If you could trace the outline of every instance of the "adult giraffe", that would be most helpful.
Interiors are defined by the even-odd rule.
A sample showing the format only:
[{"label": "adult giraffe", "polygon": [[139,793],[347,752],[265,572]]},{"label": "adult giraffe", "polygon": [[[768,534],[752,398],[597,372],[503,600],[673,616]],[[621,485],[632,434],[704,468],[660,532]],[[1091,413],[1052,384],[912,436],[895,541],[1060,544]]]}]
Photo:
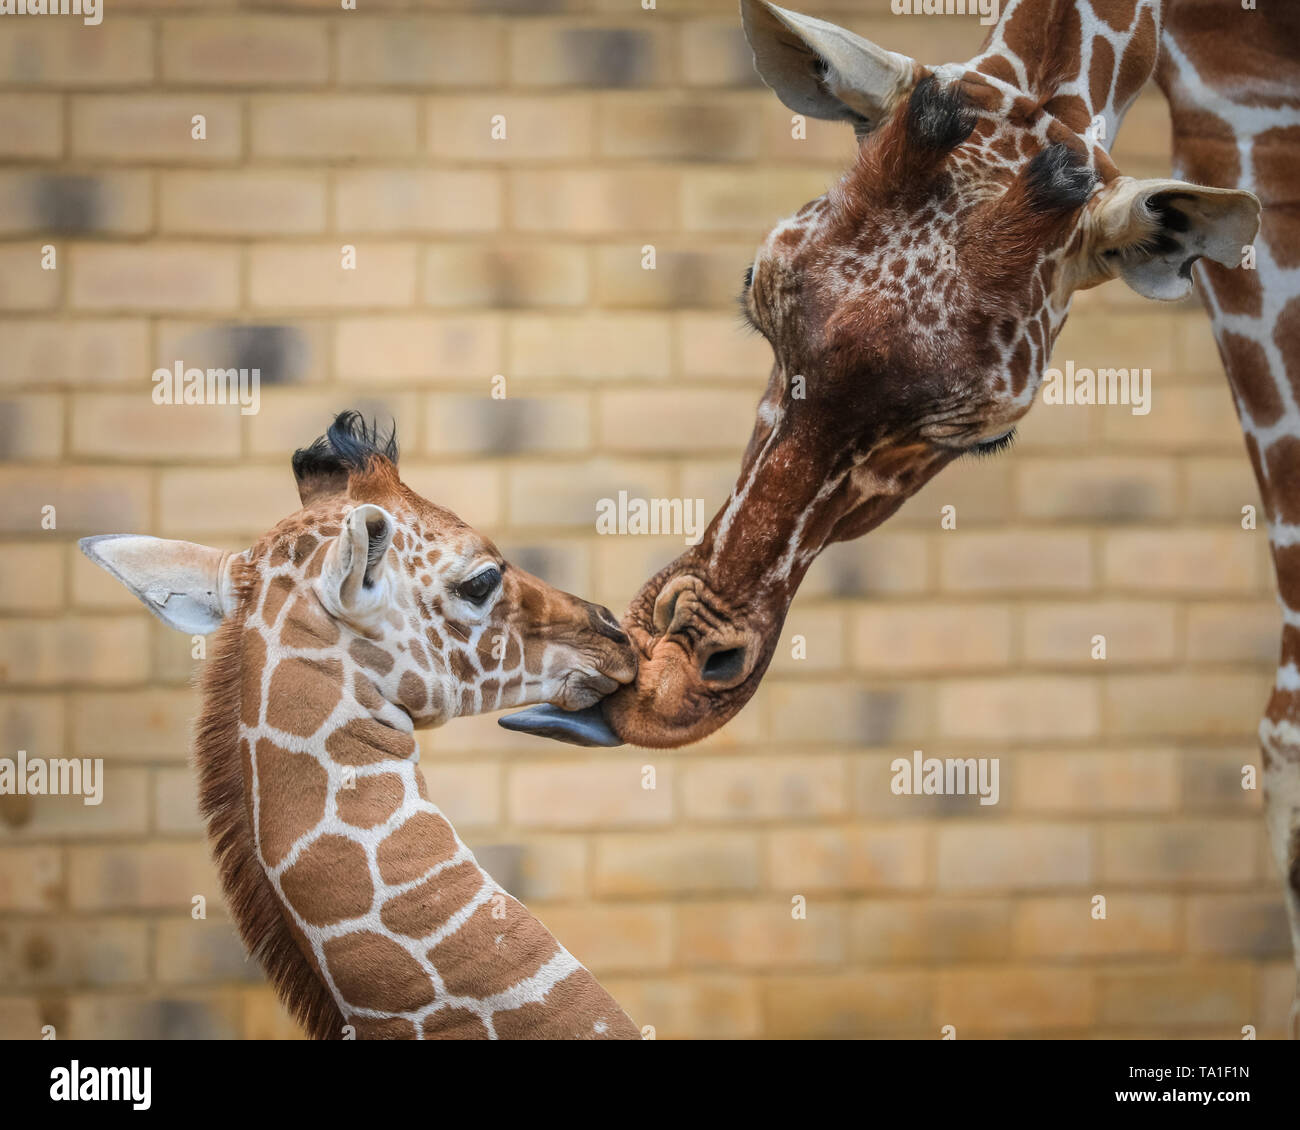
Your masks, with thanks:
[{"label": "adult giraffe", "polygon": [[[720,727],[752,697],[772,655],[790,601],[812,559],[830,542],[858,537],[881,523],[939,470],[966,452],[1000,450],[1032,402],[1073,292],[1117,277],[1150,299],[1181,299],[1199,276],[1265,505],[1284,621],[1280,666],[1261,729],[1270,842],[1283,873],[1294,944],[1300,950],[1300,359],[1300,4],[1261,4],[1253,11],[1234,0],[1009,0],[979,55],[967,63],[925,67],[830,24],[756,0],[741,0],[742,17],[759,74],[789,108],[805,115],[850,122],[859,138],[857,162],[835,187],[772,229],[745,276],[743,312],[774,348],[775,363],[736,486],[698,544],[650,580],[633,601],[623,623],[642,657],[636,681],[576,718],[553,710],[526,711],[506,724],[567,740],[666,747],[694,742]],[[1171,105],[1177,171],[1200,184],[1123,177],[1106,152],[1129,104],[1154,72]],[[1261,199],[1265,209],[1254,269],[1239,269],[1259,228]],[[1292,1011],[1293,1034],[1300,1035],[1300,995]]]},{"label": "adult giraffe", "polygon": [[641,1033],[585,968],[488,875],[426,794],[412,729],[516,703],[555,702],[573,710],[588,705],[634,675],[635,657],[612,615],[508,565],[491,541],[406,487],[397,475],[395,439],[383,442],[352,413],[341,414],[324,437],[292,459],[302,506],[242,554],[140,535],[105,535],[81,541],[87,556],[115,576],[163,622],[186,633],[219,632],[203,675],[203,709],[195,745],[201,806],[235,924],[286,1005],[312,1036],[397,1039],[550,1038],[639,1038]]}]

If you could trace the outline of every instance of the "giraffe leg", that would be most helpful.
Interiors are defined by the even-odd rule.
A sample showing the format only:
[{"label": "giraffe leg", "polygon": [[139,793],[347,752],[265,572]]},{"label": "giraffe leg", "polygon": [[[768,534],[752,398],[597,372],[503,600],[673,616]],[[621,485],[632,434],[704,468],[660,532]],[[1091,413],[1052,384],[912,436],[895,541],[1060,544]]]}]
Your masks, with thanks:
[{"label": "giraffe leg", "polygon": [[1297,987],[1290,1014],[1290,1036],[1300,1040],[1300,726],[1288,718],[1275,721],[1266,716],[1260,727],[1263,756],[1266,818],[1272,851],[1282,877],[1297,970]]}]

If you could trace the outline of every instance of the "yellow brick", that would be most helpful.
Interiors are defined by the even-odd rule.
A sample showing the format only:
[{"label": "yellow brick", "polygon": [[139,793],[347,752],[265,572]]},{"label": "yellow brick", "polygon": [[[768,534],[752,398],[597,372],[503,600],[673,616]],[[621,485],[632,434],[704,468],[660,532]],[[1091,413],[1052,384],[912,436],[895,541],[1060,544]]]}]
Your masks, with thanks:
[{"label": "yellow brick", "polygon": [[34,170],[20,170],[0,173],[0,233],[8,236],[46,233],[57,240],[69,234],[105,233],[135,235],[148,233],[153,227],[153,194],[150,174],[142,172],[104,172],[93,175],[52,173]]},{"label": "yellow brick", "polygon": [[336,181],[336,226],[341,233],[398,232],[449,232],[462,233],[495,231],[501,226],[502,186],[498,173],[462,170],[363,170],[339,172]]},{"label": "yellow brick", "polygon": [[82,244],[72,248],[72,276],[69,296],[73,306],[86,310],[173,311],[225,310],[237,307],[239,300],[239,253],[237,249],[199,244],[153,244],[142,246],[115,246]]},{"label": "yellow brick", "polygon": [[878,745],[893,741],[904,735],[918,737],[932,731],[935,709],[933,689],[925,685],[899,684],[877,688],[866,687],[859,681],[820,679],[813,684],[772,680],[767,685],[769,720],[764,732],[768,740],[801,744],[830,742],[858,745]]},{"label": "yellow brick", "polygon": [[[754,67],[752,50],[747,42],[742,28],[728,10],[723,18],[690,20],[681,22],[678,34],[682,79],[686,85],[710,87],[731,86],[762,87]],[[764,89],[765,101],[772,100]]]},{"label": "yellow brick", "polygon": [[286,516],[297,511],[301,506],[292,477],[287,468],[230,467],[218,469],[168,469],[160,476],[158,536],[191,537],[206,535],[261,535]]},{"label": "yellow brick", "polygon": [[929,975],[917,973],[863,973],[855,971],[850,974],[764,978],[762,985],[765,1037],[781,1039],[839,1039],[870,1035],[890,1036],[907,1035],[937,1036],[937,1026],[930,1021],[933,992]]},{"label": "yellow brick", "polygon": [[154,975],[161,985],[223,982],[262,981],[263,975],[259,964],[249,959],[237,930],[232,923],[220,919],[209,921],[187,918],[168,919],[158,923],[155,929],[155,954]]},{"label": "yellow brick", "polygon": [[1005,956],[1012,911],[1011,901],[1003,899],[976,899],[928,901],[874,898],[853,908],[850,923],[851,936],[850,957],[857,961],[913,964],[923,962],[959,963],[965,961],[1001,960]]},{"label": "yellow brick", "polygon": [[458,830],[493,825],[501,821],[502,807],[500,773],[496,766],[488,765],[447,763],[440,760],[426,763],[421,767],[428,794]]},{"label": "yellow brick", "polygon": [[[513,466],[508,472],[509,514],[512,524],[518,526],[568,526],[594,531],[600,499],[616,499],[620,490],[627,490],[629,497],[646,498],[667,497],[669,480],[666,469],[653,463],[613,462],[601,459],[578,470],[578,464],[552,463]],[[684,535],[678,543],[685,549]]]},{"label": "yellow brick", "polygon": [[1006,666],[1011,654],[1012,622],[1009,608],[1002,605],[957,605],[931,604],[924,606],[896,604],[871,606],[854,613],[852,624],[852,662],[856,669],[882,673],[945,670],[964,670]]},{"label": "yellow brick", "polygon": [[696,453],[714,450],[742,452],[752,427],[753,396],[742,392],[675,389],[671,392],[657,391],[603,392],[598,399],[598,429],[607,450],[640,454]]},{"label": "yellow brick", "polygon": [[522,843],[523,853],[521,872],[522,891],[513,892],[525,900],[580,899],[587,893],[587,882],[589,850],[585,838],[562,834],[553,836],[528,836]]},{"label": "yellow brick", "polygon": [[148,21],[111,19],[99,25],[87,25],[80,19],[30,19],[11,21],[6,35],[5,50],[0,56],[0,81],[14,85],[67,87],[86,86],[102,87],[142,83],[147,84],[153,75],[152,35]]},{"label": "yellow brick", "polygon": [[60,97],[54,95],[4,94],[0,96],[0,156],[18,159],[55,159],[63,152],[63,120]]},{"label": "yellow brick", "polygon": [[[839,164],[847,168],[853,163],[856,150],[852,131],[841,121],[823,121],[806,117],[796,125],[796,114],[777,100],[765,96],[762,100],[762,151],[765,159],[803,164]],[[752,53],[748,53],[747,63],[752,71]]]},{"label": "yellow brick", "polygon": [[0,468],[0,528],[8,532],[35,532],[41,529],[43,506],[54,506],[58,532],[65,536],[127,531],[144,528],[149,512],[149,478],[139,471],[69,466],[61,466],[56,469],[23,467]]},{"label": "yellow brick", "polygon": [[1093,834],[1085,827],[1044,824],[994,824],[981,822],[944,825],[938,830],[937,879],[940,889],[966,891],[1041,890],[1086,883],[1092,876]]},{"label": "yellow brick", "polygon": [[[44,544],[34,543],[6,543],[0,559],[0,606],[4,611],[29,614],[58,611],[63,605],[65,581],[63,546],[49,542]],[[0,402],[0,412],[4,403]]]},{"label": "yellow brick", "polygon": [[509,375],[516,377],[556,377],[598,379],[639,378],[666,378],[671,362],[667,320],[655,315],[633,314],[518,314],[508,322]]},{"label": "yellow brick", "polygon": [[1118,734],[1172,734],[1200,738],[1223,735],[1244,737],[1255,732],[1259,715],[1267,701],[1269,682],[1268,677],[1246,674],[1198,674],[1177,672],[1115,676],[1105,682],[1105,708],[1109,727]]},{"label": "yellow brick", "polygon": [[197,691],[189,689],[179,691],[150,689],[141,691],[116,690],[109,692],[75,694],[70,705],[71,747],[77,756],[110,758],[116,761],[184,762],[187,758],[200,703]]},{"label": "yellow brick", "polygon": [[1262,528],[1266,523],[1266,513],[1261,501],[1259,488],[1249,460],[1240,452],[1230,457],[1183,459],[1183,513],[1190,518],[1216,524],[1240,526],[1245,517],[1244,507],[1253,505],[1255,525]]},{"label": "yellow brick", "polygon": [[238,995],[230,991],[220,992],[173,989],[158,996],[143,997],[138,991],[124,995],[116,994],[74,995],[67,998],[66,1018],[59,1032],[72,1038],[88,1038],[130,1040],[166,1039],[236,1039],[240,1033],[241,1004]]},{"label": "yellow brick", "polygon": [[509,176],[512,226],[524,232],[560,232],[570,234],[612,234],[631,229],[649,234],[671,230],[677,224],[678,186],[676,173],[654,170],[618,171],[601,169],[588,171],[514,171]]},{"label": "yellow brick", "polygon": [[[601,305],[608,307],[634,308],[725,307],[739,292],[743,271],[753,258],[753,248],[737,242],[716,247],[676,246],[670,243],[652,243],[655,249],[653,270],[646,267],[645,244],[617,244],[599,247],[596,254],[597,276],[596,294]],[[718,327],[724,334],[735,326]]]},{"label": "yellow brick", "polygon": [[[105,765],[102,781],[102,802],[96,805],[84,805],[82,796],[6,796],[0,808],[0,825],[9,841],[70,841],[138,837],[144,834],[148,825],[148,775],[146,770]],[[103,855],[107,849],[101,844],[93,850]]]},{"label": "yellow brick", "polygon": [[206,824],[198,810],[197,782],[191,769],[187,767],[176,769],[156,769],[151,773],[153,822],[152,830],[159,835],[183,835],[191,837],[200,837],[206,834]]},{"label": "yellow brick", "polygon": [[1012,1034],[1046,1028],[1051,1029],[1082,1030],[1092,1023],[1096,1006],[1092,976],[1089,972],[1066,969],[975,969],[943,970],[939,973],[934,1015],[936,1033],[940,1026],[954,1025],[958,1039],[983,1033]]},{"label": "yellow brick", "polygon": [[455,18],[440,12],[423,18],[349,19],[337,21],[339,76],[343,84],[359,86],[446,86],[456,88],[499,85],[503,78],[499,24],[492,20]]},{"label": "yellow brick", "polygon": [[24,747],[32,756],[57,756],[65,750],[65,733],[64,700],[61,694],[36,694],[28,692],[0,694],[0,740],[5,748],[15,750]]},{"label": "yellow brick", "polygon": [[[795,604],[787,617],[778,646],[771,662],[770,669],[781,674],[798,674],[819,671],[839,671],[845,664],[845,650],[846,616],[841,608],[810,608],[805,604]],[[802,642],[797,643],[796,637],[802,637]]]},{"label": "yellow brick", "polygon": [[324,23],[241,14],[237,16],[199,17],[162,21],[160,56],[164,81],[199,85],[246,86],[307,85],[324,83],[329,73],[328,29]]},{"label": "yellow brick", "polygon": [[[591,828],[665,824],[671,822],[673,811],[673,768],[665,758],[655,764],[644,750],[645,762],[630,757],[618,763],[598,762],[540,765],[518,764],[510,768],[507,785],[509,819],[526,828]],[[643,782],[651,779],[641,771],[643,764],[655,765],[654,788],[643,788]]]},{"label": "yellow brick", "polygon": [[941,532],[938,540],[940,584],[943,589],[954,592],[1082,591],[1091,588],[1093,581],[1090,539],[1085,534],[1009,532],[989,533],[964,532],[959,529]]},{"label": "yellow brick", "polygon": [[778,221],[824,193],[838,177],[840,171],[828,169],[787,169],[771,167],[739,177],[732,171],[691,171],[684,174],[682,185],[682,224],[687,231],[744,233],[752,238],[758,238]]},{"label": "yellow brick", "polygon": [[1222,894],[1197,896],[1189,900],[1187,919],[1188,950],[1192,953],[1259,959],[1272,956],[1290,957],[1292,949],[1286,906],[1275,891],[1264,894]]},{"label": "yellow brick", "polygon": [[667,161],[749,161],[757,157],[759,146],[759,120],[745,100],[714,93],[702,98],[666,98],[662,95],[608,94],[601,98],[599,148],[601,156],[617,159],[636,158]]},{"label": "yellow brick", "polygon": [[771,370],[773,361],[771,348],[761,336],[744,331],[734,315],[686,314],[678,320],[681,339],[682,373],[687,377],[735,378],[744,380],[755,389],[754,396],[756,401],[762,377]]},{"label": "yellow brick", "polygon": [[148,376],[148,326],[144,320],[105,320],[83,319],[71,323],[36,319],[0,321],[0,383],[10,387],[93,384],[109,385],[141,380]]},{"label": "yellow brick", "polygon": [[1276,659],[1281,625],[1280,613],[1273,600],[1249,604],[1237,603],[1198,603],[1188,608],[1187,650],[1189,659],[1213,663],[1235,662],[1268,663]]},{"label": "yellow brick", "polygon": [[595,108],[587,96],[513,95],[499,93],[488,96],[436,97],[428,103],[429,149],[435,158],[456,161],[489,161],[498,162],[572,160],[588,157],[593,149]]},{"label": "yellow brick", "polygon": [[[73,97],[71,115],[71,141],[73,153],[80,158],[112,162],[180,162],[206,164],[231,161],[240,155],[243,145],[240,102],[234,97],[206,93],[185,95],[111,95],[99,94]],[[199,114],[206,118],[206,137],[200,141],[192,136],[193,118]]]},{"label": "yellow brick", "polygon": [[755,834],[740,832],[674,832],[667,834],[630,834],[603,836],[596,839],[592,890],[598,897],[655,896],[712,893],[752,892],[760,887],[759,839]]},{"label": "yellow brick", "polygon": [[1103,972],[1098,979],[1099,1019],[1102,1023],[1120,1025],[1143,1025],[1167,1023],[1186,1031],[1190,1025],[1204,1025],[1229,1038],[1240,1038],[1242,1026],[1253,1021],[1252,971],[1246,966],[1185,966],[1174,969],[1158,968],[1146,970]]},{"label": "yellow brick", "polygon": [[694,977],[605,979],[604,986],[639,1027],[654,1027],[656,1039],[733,1039],[759,1036],[762,1023],[757,984],[756,980],[719,975]]},{"label": "yellow brick", "polygon": [[109,986],[144,982],[148,977],[148,928],[146,923],[121,920],[69,921],[17,922],[0,929],[0,972],[9,988],[20,989],[61,987],[66,985]]},{"label": "yellow brick", "polygon": [[[1066,604],[1030,604],[1024,609],[1022,651],[1026,660],[1035,664],[1086,667],[1102,672],[1110,667],[1173,661],[1177,654],[1176,606],[1168,603],[1147,603],[1132,601],[1107,601]],[[1093,659],[1093,637],[1105,636],[1105,659]]]},{"label": "yellow brick", "polygon": [[680,903],[677,909],[677,958],[688,967],[719,967],[726,970],[772,967],[835,966],[843,960],[844,908],[816,899],[808,899],[807,918],[793,919],[790,899],[782,895],[758,902]]},{"label": "yellow brick", "polygon": [[306,1038],[305,1034],[279,1001],[274,991],[268,987],[247,990],[242,994],[241,1033],[243,1038],[249,1040],[301,1040]]},{"label": "yellow brick", "polygon": [[0,400],[0,417],[6,421],[6,433],[0,435],[0,456],[10,461],[49,460],[56,459],[63,453],[63,404],[58,396],[11,396]]},{"label": "yellow brick", "polygon": [[[1150,393],[1151,415],[1136,417],[1132,415],[1131,406],[1119,405],[1087,406],[1087,412],[1104,421],[1105,435],[1114,427],[1154,432],[1151,421],[1168,421],[1168,408],[1176,391],[1166,378],[1175,370],[1174,342],[1176,322],[1173,318],[1153,316],[1153,307],[1148,301],[1121,312],[1113,310],[1082,313],[1069,319],[1058,338],[1052,353],[1050,366],[1064,372],[1068,361],[1073,361],[1076,368],[1151,368]],[[1069,406],[1043,405],[1038,410],[1049,412],[1066,412]],[[1122,284],[1110,289],[1128,290]]]},{"label": "yellow brick", "polygon": [[77,457],[117,459],[128,461],[237,458],[240,452],[241,408],[237,405],[156,405],[144,387],[138,393],[114,395],[83,395],[74,399],[71,423],[71,449]]},{"label": "yellow brick", "polygon": [[1205,819],[1153,825],[1145,823],[1108,825],[1101,830],[1100,879],[1106,883],[1152,884],[1188,886],[1200,883],[1244,883],[1256,877],[1256,843],[1261,830],[1255,820],[1211,820]]},{"label": "yellow brick", "polygon": [[800,588],[801,595],[806,598],[830,595],[838,597],[912,593],[929,591],[934,536],[911,533],[893,533],[886,530],[872,533],[870,537],[829,546],[811,566]]},{"label": "yellow brick", "polygon": [[437,317],[380,317],[339,319],[336,327],[335,360],[337,374],[341,379],[398,380],[453,378],[478,381],[484,395],[492,394],[491,378],[502,371],[501,322],[495,315],[464,315]]},{"label": "yellow brick", "polygon": [[203,895],[207,901],[207,913],[219,917],[224,913],[217,874],[206,845],[201,842],[168,840],[142,845],[74,848],[69,853],[69,894],[71,906],[79,910],[153,910],[189,914],[194,895]]},{"label": "yellow brick", "polygon": [[608,971],[641,971],[662,969],[669,965],[672,942],[671,912],[667,906],[647,905],[563,907],[546,905],[532,908],[543,923],[579,961],[588,966],[598,978]]},{"label": "yellow brick", "polygon": [[682,774],[681,797],[685,817],[702,822],[738,822],[804,819],[831,819],[845,812],[845,765],[842,757],[807,755],[798,757],[767,758],[693,757],[678,771]]},{"label": "yellow brick", "polygon": [[249,453],[283,461],[290,452],[308,445],[322,434],[340,407],[344,404],[376,423],[384,433],[396,422],[402,459],[409,459],[414,447],[419,415],[417,398],[410,394],[378,394],[368,391],[355,392],[336,389],[326,392],[268,388],[264,385],[259,412],[245,420],[247,449]]},{"label": "yellow brick", "polygon": [[254,234],[277,235],[318,232],[325,228],[325,186],[322,178],[294,173],[262,173],[174,172],[161,176],[161,227],[163,231],[189,235],[239,235]]},{"label": "yellow brick", "polygon": [[1080,677],[1020,676],[1001,679],[969,679],[945,683],[938,689],[938,727],[942,736],[980,741],[1023,740],[1030,741],[1094,737],[1100,730],[1101,692],[1095,681]]},{"label": "yellow brick", "polygon": [[1102,457],[1079,460],[1053,459],[1018,459],[1014,465],[1017,513],[1030,520],[1119,522],[1133,522],[1172,516],[1177,509],[1177,478],[1174,463],[1164,460]]},{"label": "yellow brick", "polygon": [[315,94],[254,97],[251,107],[252,154],[274,160],[313,159],[335,159],[354,160],[416,155],[418,142],[416,101],[412,98],[384,95]]},{"label": "yellow brick", "polygon": [[53,620],[15,619],[7,622],[5,636],[0,645],[0,682],[13,686],[56,686],[68,683],[113,684],[129,683],[143,678],[147,671],[147,644],[144,623],[135,619],[116,617],[83,617]]},{"label": "yellow brick", "polygon": [[827,890],[876,891],[920,888],[926,883],[930,856],[928,832],[921,825],[909,824],[877,828],[841,827],[777,830],[768,837],[767,869],[774,889],[792,894]]},{"label": "yellow brick", "polygon": [[440,464],[436,466],[408,463],[402,467],[402,479],[409,487],[429,500],[454,512],[466,522],[484,532],[490,531],[503,521],[502,504],[505,471],[501,468],[490,464],[474,463],[459,465]]},{"label": "yellow brick", "polygon": [[1105,918],[1094,918],[1093,892],[1081,892],[1075,895],[1045,897],[1023,900],[1016,904],[1012,930],[1014,953],[1047,960],[1176,954],[1180,948],[1180,910],[1178,898],[1151,893],[1133,894],[1097,891],[1105,896]]},{"label": "yellow brick", "polygon": [[963,532],[977,525],[1004,524],[1010,511],[1011,497],[1011,466],[1007,460],[981,459],[971,460],[957,473],[934,479],[903,505],[892,520],[901,526],[936,530],[942,529],[941,520],[950,513],[944,507],[952,507],[956,514],[956,529]]},{"label": "yellow brick", "polygon": [[1135,417],[1125,408],[1105,408],[1103,435],[1107,443],[1120,447],[1139,448],[1143,451],[1185,451],[1199,455],[1216,449],[1236,454],[1241,451],[1241,435],[1231,396],[1225,387],[1159,386],[1152,389],[1150,414]]},{"label": "yellow brick", "polygon": [[436,456],[455,454],[482,454],[500,456],[537,452],[572,453],[588,450],[591,444],[589,399],[583,394],[553,394],[535,398],[523,396],[495,400],[487,396],[458,397],[442,395],[430,399],[427,405],[425,432],[427,453]]},{"label": "yellow brick", "polygon": [[1107,536],[1103,544],[1104,576],[1109,586],[1133,591],[1194,593],[1199,592],[1239,592],[1253,589],[1256,577],[1256,540],[1267,536],[1259,531],[1238,530],[1183,530],[1118,532]]},{"label": "yellow brick", "polygon": [[252,248],[249,258],[249,293],[252,304],[267,309],[342,308],[353,311],[369,308],[400,307],[412,305],[416,290],[416,251],[411,246],[374,243],[348,244],[355,249],[355,266],[344,269],[343,243],[337,245],[309,246],[265,245]]},{"label": "yellow brick", "polygon": [[427,248],[424,260],[423,298],[429,305],[441,307],[493,307],[498,308],[582,306],[589,297],[587,258],[583,248],[561,245],[539,245],[488,247],[457,243]]},{"label": "yellow brick", "polygon": [[1016,757],[1003,778],[1010,786],[1012,802],[1018,811],[1053,812],[1172,812],[1178,808],[1180,755],[1171,750],[1098,751],[1094,752],[1036,751]]},{"label": "yellow brick", "polygon": [[62,279],[66,272],[66,250],[56,249],[58,269],[43,269],[42,264],[44,254],[41,243],[26,242],[0,247],[0,311],[27,311],[48,310],[58,306]]},{"label": "yellow brick", "polygon": [[636,87],[662,84],[671,74],[672,30],[668,27],[645,27],[645,21],[633,21],[622,26],[577,26],[552,20],[515,20],[508,23],[508,72],[516,83],[526,86]]},{"label": "yellow brick", "polygon": [[65,871],[62,852],[57,847],[7,847],[0,850],[0,909],[8,913],[44,912],[59,908],[65,900]]}]

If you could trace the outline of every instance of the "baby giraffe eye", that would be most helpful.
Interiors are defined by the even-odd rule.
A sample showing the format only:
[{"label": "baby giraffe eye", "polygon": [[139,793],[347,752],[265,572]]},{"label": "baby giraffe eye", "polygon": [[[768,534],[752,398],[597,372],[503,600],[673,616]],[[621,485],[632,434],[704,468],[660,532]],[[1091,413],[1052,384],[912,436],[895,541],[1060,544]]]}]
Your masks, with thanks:
[{"label": "baby giraffe eye", "polygon": [[496,589],[501,579],[501,571],[495,566],[490,566],[483,569],[458,585],[457,592],[461,597],[474,604],[482,604]]}]

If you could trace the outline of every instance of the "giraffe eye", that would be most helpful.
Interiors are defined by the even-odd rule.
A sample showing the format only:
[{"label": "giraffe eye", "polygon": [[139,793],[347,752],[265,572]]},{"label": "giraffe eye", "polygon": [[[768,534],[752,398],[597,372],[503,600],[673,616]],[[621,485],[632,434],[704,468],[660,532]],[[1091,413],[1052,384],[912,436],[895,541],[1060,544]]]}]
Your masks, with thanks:
[{"label": "giraffe eye", "polygon": [[500,570],[495,566],[488,566],[457,586],[457,592],[461,597],[474,604],[481,604],[495,591],[501,580]]}]

